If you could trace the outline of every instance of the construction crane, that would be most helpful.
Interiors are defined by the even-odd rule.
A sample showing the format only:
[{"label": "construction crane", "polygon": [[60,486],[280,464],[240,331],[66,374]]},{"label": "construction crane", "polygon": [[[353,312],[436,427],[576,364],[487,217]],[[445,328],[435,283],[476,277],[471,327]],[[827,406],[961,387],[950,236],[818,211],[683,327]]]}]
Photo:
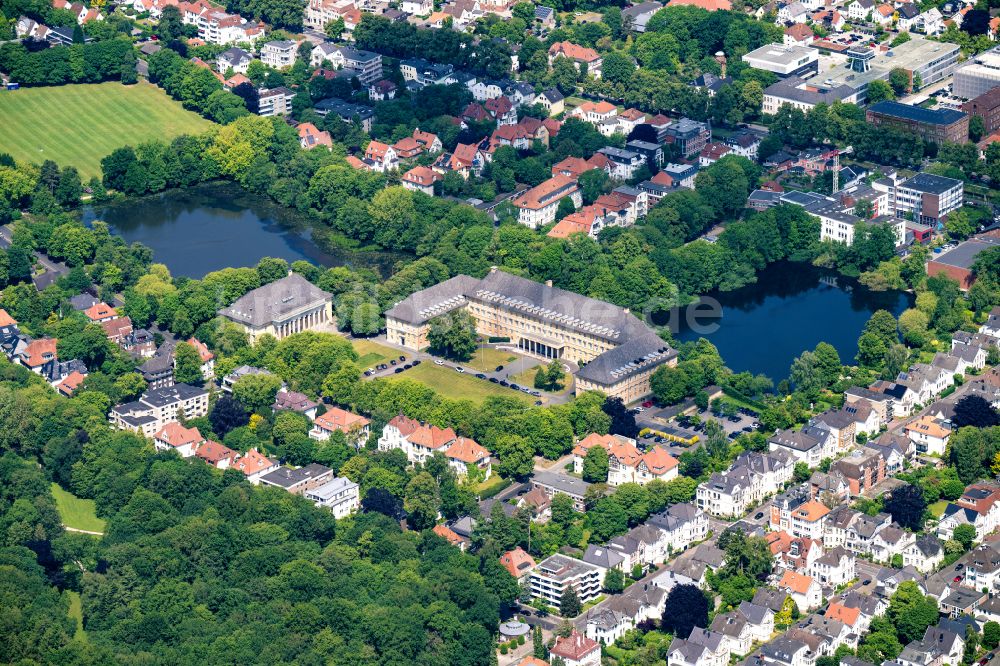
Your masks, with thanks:
[{"label": "construction crane", "polygon": [[849,154],[853,153],[853,146],[848,146],[842,150],[836,149],[833,152],[833,165],[832,188],[832,194],[836,194],[839,190],[839,184],[840,158],[840,154]]}]

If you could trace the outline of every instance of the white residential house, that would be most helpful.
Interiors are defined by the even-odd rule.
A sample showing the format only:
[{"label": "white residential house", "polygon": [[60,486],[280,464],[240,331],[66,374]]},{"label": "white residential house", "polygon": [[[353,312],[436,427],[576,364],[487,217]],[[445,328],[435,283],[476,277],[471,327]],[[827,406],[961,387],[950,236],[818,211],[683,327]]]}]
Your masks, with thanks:
[{"label": "white residential house", "polygon": [[649,518],[647,524],[663,531],[667,536],[669,551],[674,552],[683,551],[696,542],[703,541],[707,535],[709,524],[707,513],[690,503],[674,504],[666,510]]},{"label": "white residential house", "polygon": [[751,630],[751,640],[755,642],[762,643],[769,640],[774,630],[774,621],[775,613],[769,608],[765,606],[755,604],[751,602],[743,601],[736,610],[747,622]]},{"label": "white residential house", "polygon": [[915,542],[915,535],[902,529],[898,525],[893,524],[876,532],[869,543],[868,550],[873,560],[887,563],[891,562],[892,556],[901,555]]},{"label": "white residential house", "polygon": [[250,63],[254,59],[251,54],[240,48],[233,47],[221,53],[216,60],[219,72],[224,73],[231,68],[235,73],[246,74]]},{"label": "white residential house", "polygon": [[810,575],[823,586],[836,587],[855,578],[855,556],[842,547],[835,547],[811,564]]},{"label": "white residential house", "polygon": [[941,541],[932,534],[919,537],[902,552],[903,566],[912,566],[922,573],[928,573],[934,571],[943,563],[944,553]]},{"label": "white residential house", "polygon": [[926,415],[907,425],[905,431],[909,439],[915,443],[918,452],[932,455],[943,456],[951,433],[951,427],[943,421]]},{"label": "white residential house", "polygon": [[288,67],[295,63],[297,52],[297,46],[295,42],[290,40],[278,40],[265,43],[262,47],[260,55],[261,60],[264,64],[277,69]]},{"label": "white residential house", "polygon": [[340,477],[334,477],[333,479],[318,487],[305,491],[304,496],[307,500],[313,501],[317,506],[329,509],[338,520],[348,516],[360,507],[359,485],[348,479]]},{"label": "white residential house", "polygon": [[716,615],[710,627],[711,631],[723,635],[726,642],[726,648],[731,654],[742,655],[749,654],[753,639],[753,631],[748,622],[736,610],[728,613]]},{"label": "white residential house", "polygon": [[176,422],[172,422],[164,425],[153,437],[154,446],[157,451],[167,451],[172,450],[182,457],[190,457],[194,455],[198,447],[206,441],[197,428],[187,428]]},{"label": "white residential house", "polygon": [[780,590],[787,592],[793,599],[802,612],[806,612],[819,606],[822,598],[822,589],[819,583],[811,576],[800,574],[794,571],[786,570],[776,587]]},{"label": "white residential house", "polygon": [[432,0],[403,0],[400,6],[402,12],[415,16],[428,16],[433,10],[434,5]]}]

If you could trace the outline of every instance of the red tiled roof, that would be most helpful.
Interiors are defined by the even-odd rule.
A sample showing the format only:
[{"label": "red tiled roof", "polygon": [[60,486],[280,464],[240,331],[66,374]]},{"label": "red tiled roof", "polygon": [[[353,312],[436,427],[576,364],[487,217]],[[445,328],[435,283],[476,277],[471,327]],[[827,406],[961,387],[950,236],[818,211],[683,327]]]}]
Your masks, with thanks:
[{"label": "red tiled roof", "polygon": [[86,379],[86,375],[78,371],[74,370],[58,385],[58,390],[65,395],[71,395],[79,386]]},{"label": "red tiled roof", "polygon": [[458,545],[463,543],[463,539],[456,533],[445,525],[440,524],[435,526],[432,530],[434,533],[443,538],[453,545]]},{"label": "red tiled roof", "polygon": [[[575,188],[576,180],[561,174],[557,174],[538,185],[524,192],[512,202],[514,206],[521,208],[538,209],[553,203],[549,201],[542,200],[567,187],[564,197],[570,195]],[[575,187],[569,188],[570,184]]]},{"label": "red tiled roof", "polygon": [[573,60],[583,62],[593,62],[601,58],[599,54],[592,49],[578,45],[568,41],[564,41],[553,43],[549,49],[549,55],[553,57],[560,56],[564,56]]},{"label": "red tiled roof", "polygon": [[49,361],[57,358],[57,340],[52,338],[44,338],[31,341],[22,351],[21,356],[26,366],[33,368],[40,366]]},{"label": "red tiled roof", "polygon": [[596,650],[600,650],[600,645],[595,641],[579,633],[574,628],[568,637],[561,637],[557,638],[555,645],[551,648],[550,653],[566,660],[579,661]]},{"label": "red tiled roof", "polygon": [[17,325],[17,321],[12,317],[9,314],[5,309],[0,308],[0,327],[15,326]]},{"label": "red tiled roof", "polygon": [[111,306],[103,302],[99,302],[86,309],[84,313],[87,317],[93,321],[99,321],[99,320],[117,316],[117,311]]},{"label": "red tiled roof", "polygon": [[515,578],[519,578],[525,575],[529,569],[533,568],[536,564],[533,558],[525,551],[521,547],[517,547],[512,550],[505,553],[499,558],[500,564]]},{"label": "red tiled roof", "polygon": [[442,179],[441,175],[429,168],[424,166],[416,166],[402,175],[401,180],[422,187],[430,186],[437,181]]},{"label": "red tiled roof", "polygon": [[214,359],[214,355],[208,348],[206,344],[193,337],[187,341],[198,353],[202,362],[204,363]]},{"label": "red tiled roof", "polygon": [[252,449],[244,454],[235,462],[233,466],[248,476],[258,473],[268,468],[275,467],[277,463],[269,459],[255,449]]},{"label": "red tiled roof", "polygon": [[237,457],[238,453],[218,442],[211,440],[207,440],[198,447],[195,452],[195,456],[213,465],[217,464],[223,460],[229,459],[231,461]]},{"label": "red tiled roof", "polygon": [[172,422],[165,425],[154,435],[154,439],[164,443],[175,448],[189,444],[194,444],[205,440],[197,428],[187,428],[177,422]]},{"label": "red tiled roof", "polygon": [[473,439],[462,437],[458,437],[448,448],[445,452],[446,457],[453,459],[469,464],[475,464],[490,456],[489,451],[480,445]]},{"label": "red tiled roof", "polygon": [[369,419],[337,407],[330,407],[325,413],[316,417],[314,423],[324,429],[329,431],[338,430],[348,432],[354,427],[362,428],[370,423]]}]

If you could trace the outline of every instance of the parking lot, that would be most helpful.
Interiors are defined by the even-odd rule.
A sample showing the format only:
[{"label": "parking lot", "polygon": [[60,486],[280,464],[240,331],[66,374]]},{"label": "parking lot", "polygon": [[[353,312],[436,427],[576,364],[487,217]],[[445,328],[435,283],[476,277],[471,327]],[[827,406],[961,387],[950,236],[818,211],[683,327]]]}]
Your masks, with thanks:
[{"label": "parking lot", "polygon": [[731,439],[735,439],[739,434],[751,432],[759,427],[757,420],[757,414],[748,408],[741,408],[737,413],[728,416],[702,408],[696,413],[702,424],[692,425],[692,418],[685,416],[677,417],[676,422],[679,426],[692,429],[699,433],[704,432],[704,422],[711,420],[718,422],[726,433]]}]

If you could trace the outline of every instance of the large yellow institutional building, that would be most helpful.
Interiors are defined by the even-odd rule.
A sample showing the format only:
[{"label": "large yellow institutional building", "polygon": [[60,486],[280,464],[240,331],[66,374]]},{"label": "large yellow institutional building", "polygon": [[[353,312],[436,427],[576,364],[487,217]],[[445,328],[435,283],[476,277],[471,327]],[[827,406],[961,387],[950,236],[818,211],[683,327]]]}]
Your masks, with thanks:
[{"label": "large yellow institutional building", "polygon": [[387,340],[417,351],[427,347],[431,319],[462,308],[474,317],[479,335],[507,338],[523,352],[544,359],[564,359],[581,366],[575,375],[577,392],[596,390],[631,403],[650,394],[650,378],[655,368],[663,364],[676,365],[677,353],[650,328],[627,310],[611,304],[519,277],[493,268],[483,280],[461,275],[411,295],[386,312]]}]

